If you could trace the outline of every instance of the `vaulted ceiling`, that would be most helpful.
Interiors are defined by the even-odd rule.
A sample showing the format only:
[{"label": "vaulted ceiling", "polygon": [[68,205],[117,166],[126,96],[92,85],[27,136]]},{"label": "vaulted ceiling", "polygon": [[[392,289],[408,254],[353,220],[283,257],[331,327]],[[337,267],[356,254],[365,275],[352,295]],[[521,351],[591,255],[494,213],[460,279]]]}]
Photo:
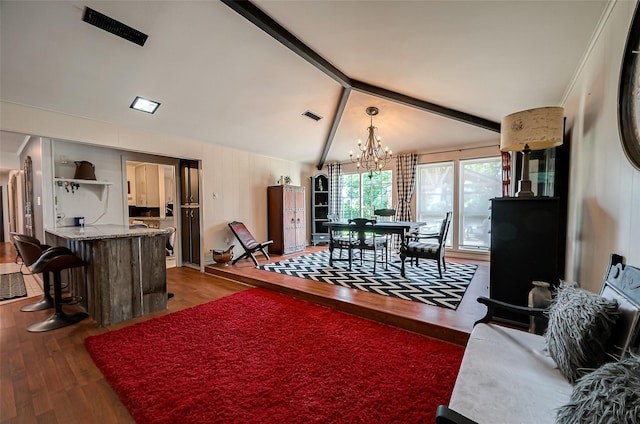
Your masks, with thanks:
[{"label": "vaulted ceiling", "polygon": [[[347,159],[358,138],[365,138],[369,119],[364,109],[375,105],[381,112],[373,121],[384,141],[396,152],[427,152],[498,144],[498,132],[425,110],[424,105],[435,105],[458,116],[468,116],[497,125],[505,114],[528,108],[561,104],[588,48],[608,1],[515,0],[511,1],[297,1],[257,0],[252,3],[298,42],[296,52],[237,12],[238,6],[217,1],[1,1],[0,6],[0,96],[2,100],[154,132],[172,134],[290,160],[314,164]],[[86,5],[150,36],[142,47],[89,25],[82,20]],[[138,94],[162,103],[155,115],[134,111],[128,107]],[[306,48],[349,81],[340,81],[298,53]],[[0,153],[18,147],[22,136],[0,133]],[[318,123],[302,115],[307,110],[324,117]],[[410,99],[410,106],[397,99]]]}]

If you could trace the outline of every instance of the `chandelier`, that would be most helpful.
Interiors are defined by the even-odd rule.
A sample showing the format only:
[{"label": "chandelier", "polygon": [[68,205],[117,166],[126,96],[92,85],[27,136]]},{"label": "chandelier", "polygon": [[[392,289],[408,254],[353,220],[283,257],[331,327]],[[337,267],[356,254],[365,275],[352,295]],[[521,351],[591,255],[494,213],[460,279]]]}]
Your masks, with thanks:
[{"label": "chandelier", "polygon": [[362,168],[369,173],[369,178],[372,178],[374,172],[380,173],[392,156],[392,151],[387,147],[381,146],[381,138],[375,134],[377,128],[373,126],[373,117],[379,113],[379,109],[375,107],[367,107],[366,112],[371,118],[371,122],[368,128],[368,137],[363,147],[362,141],[358,139],[358,148],[359,152],[354,159],[353,151],[350,151],[350,158],[352,162],[357,164],[358,169]]}]

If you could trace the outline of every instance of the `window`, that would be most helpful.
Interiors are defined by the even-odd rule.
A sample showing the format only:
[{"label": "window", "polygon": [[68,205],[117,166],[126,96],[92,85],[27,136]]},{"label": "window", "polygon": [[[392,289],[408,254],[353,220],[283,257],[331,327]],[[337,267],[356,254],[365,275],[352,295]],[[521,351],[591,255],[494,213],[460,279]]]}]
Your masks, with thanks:
[{"label": "window", "polygon": [[340,217],[345,220],[358,217],[368,217],[373,216],[375,209],[386,208],[392,208],[392,170],[388,170],[378,173],[374,173],[371,177],[368,172],[360,174],[343,174],[341,177],[341,185],[342,189],[341,198],[341,210]]},{"label": "window", "polygon": [[501,196],[501,158],[482,158],[484,159],[460,160],[461,189],[460,194],[460,209],[459,213],[461,225],[459,229],[459,244],[460,248],[477,249],[490,249],[490,222],[489,218],[490,212],[490,199]]},{"label": "window", "polygon": [[491,157],[490,158],[470,159],[418,165],[416,187],[417,220],[428,223],[421,231],[428,232],[438,232],[440,225],[447,211],[453,211],[452,221],[446,244],[449,248],[469,250],[488,250],[490,246],[489,222],[490,210],[490,199],[501,196],[501,157]]},{"label": "window", "polygon": [[[417,207],[417,221],[427,222],[427,225],[420,230],[427,233],[435,233],[440,231],[440,225],[446,213],[453,210],[454,162],[446,162],[442,163],[437,163],[421,165],[417,167],[416,195]],[[451,230],[448,235],[446,245],[451,246],[452,234]],[[455,215],[453,216],[451,226],[455,225]]]}]

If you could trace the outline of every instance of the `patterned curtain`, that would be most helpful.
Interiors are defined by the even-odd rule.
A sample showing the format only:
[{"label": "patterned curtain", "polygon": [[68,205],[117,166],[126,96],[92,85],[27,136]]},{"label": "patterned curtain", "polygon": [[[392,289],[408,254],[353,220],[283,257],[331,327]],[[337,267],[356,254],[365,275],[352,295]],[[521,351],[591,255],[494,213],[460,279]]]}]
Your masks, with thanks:
[{"label": "patterned curtain", "polygon": [[396,160],[396,179],[398,198],[398,205],[396,209],[396,221],[412,221],[411,202],[415,189],[416,171],[418,156],[417,154],[408,154],[404,155],[399,155]]},{"label": "patterned curtain", "polygon": [[329,193],[329,214],[334,214],[339,216],[341,211],[340,205],[341,189],[341,163],[336,163],[334,164],[330,164],[328,165]]}]

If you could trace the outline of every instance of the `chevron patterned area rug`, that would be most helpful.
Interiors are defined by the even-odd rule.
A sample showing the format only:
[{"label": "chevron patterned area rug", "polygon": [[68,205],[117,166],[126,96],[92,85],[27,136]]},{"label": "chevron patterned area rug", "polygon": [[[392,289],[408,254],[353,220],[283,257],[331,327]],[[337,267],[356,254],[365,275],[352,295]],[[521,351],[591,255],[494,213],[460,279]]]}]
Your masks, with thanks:
[{"label": "chevron patterned area rug", "polygon": [[[446,262],[447,271],[443,271],[443,279],[439,278],[436,261],[421,259],[419,267],[412,267],[408,262],[406,268],[406,278],[400,277],[399,260],[396,268],[390,264],[387,272],[379,263],[374,275],[372,262],[366,260],[361,267],[359,260],[354,260],[350,271],[347,262],[335,262],[333,267],[329,266],[329,250],[317,252],[259,266],[256,268],[287,275],[332,284],[379,294],[451,309],[456,309],[461,301],[467,288],[475,273],[477,266],[473,264]],[[334,250],[334,259],[339,254]]]}]

